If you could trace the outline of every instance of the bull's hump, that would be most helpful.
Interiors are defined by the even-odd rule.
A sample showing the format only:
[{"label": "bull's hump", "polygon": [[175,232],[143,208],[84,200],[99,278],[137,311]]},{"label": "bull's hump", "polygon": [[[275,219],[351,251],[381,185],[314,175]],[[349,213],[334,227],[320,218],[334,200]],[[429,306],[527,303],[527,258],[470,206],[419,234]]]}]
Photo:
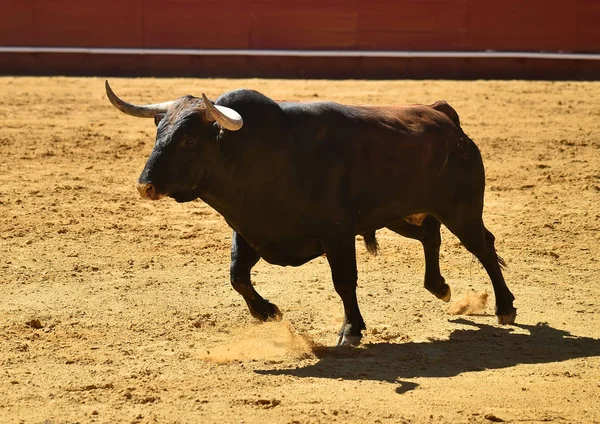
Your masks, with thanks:
[{"label": "bull's hump", "polygon": [[458,115],[455,109],[451,106],[444,100],[441,100],[434,103],[430,106],[433,109],[446,115],[456,126],[460,128],[460,120]]}]

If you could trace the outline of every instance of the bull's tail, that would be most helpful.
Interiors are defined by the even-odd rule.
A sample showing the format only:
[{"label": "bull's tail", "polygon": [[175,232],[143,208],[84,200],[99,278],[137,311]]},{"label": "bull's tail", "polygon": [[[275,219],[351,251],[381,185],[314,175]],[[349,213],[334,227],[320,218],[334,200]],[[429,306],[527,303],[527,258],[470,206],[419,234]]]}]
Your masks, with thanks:
[{"label": "bull's tail", "polygon": [[506,262],[501,256],[497,255],[497,259],[499,264],[502,269],[507,268],[508,266]]},{"label": "bull's tail", "polygon": [[505,260],[499,255],[497,250],[494,245],[495,239],[494,235],[489,231],[490,230],[485,229],[486,237],[488,244],[494,252],[498,263],[501,269],[502,268],[503,269],[508,267],[508,266]]},{"label": "bull's tail", "polygon": [[378,254],[379,249],[379,245],[377,240],[376,237],[376,233],[377,232],[373,231],[368,233],[362,234],[367,251],[374,256]]},{"label": "bull's tail", "polygon": [[[505,260],[500,256],[499,256],[496,251],[496,255],[497,261],[501,269],[505,269],[509,267],[508,266]],[[476,255],[472,254],[473,260],[478,260]]]}]

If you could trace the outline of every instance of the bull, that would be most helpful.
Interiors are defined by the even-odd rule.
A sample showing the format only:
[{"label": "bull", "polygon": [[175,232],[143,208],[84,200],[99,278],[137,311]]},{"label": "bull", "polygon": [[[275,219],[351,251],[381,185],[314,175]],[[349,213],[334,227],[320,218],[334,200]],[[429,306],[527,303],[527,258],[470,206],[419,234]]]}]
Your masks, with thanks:
[{"label": "bull", "polygon": [[343,302],[344,320],[338,335],[337,345],[358,345],[366,327],[357,302],[357,273],[355,237],[362,234],[369,252],[377,253],[376,231],[384,227],[422,243],[425,259],[424,287],[440,299],[449,302],[452,292],[439,271],[440,225],[444,224],[481,263],[491,279],[495,296],[495,311],[499,324],[512,324],[516,316],[513,296],[506,284],[501,270],[502,260],[496,253],[493,234],[485,228],[482,216],[484,201],[485,173],[479,149],[463,131],[456,111],[445,100],[429,105],[392,106],[352,106],[329,102],[303,102],[275,101],[256,91],[242,89],[225,93],[213,102],[204,95],[200,98],[188,95],[169,102],[136,106],[119,99],[106,82],[107,99],[119,110],[131,116],[153,118],[157,127],[155,145],[138,180],[137,188],[142,198],[156,200],[168,196],[181,203],[199,198],[220,213],[233,230],[230,272],[231,285],[244,299],[252,316],[263,321],[280,318],[282,314],[277,306],[262,297],[251,284],[251,269],[261,258],[272,264],[283,266],[298,266],[324,254],[330,267],[334,287]]}]

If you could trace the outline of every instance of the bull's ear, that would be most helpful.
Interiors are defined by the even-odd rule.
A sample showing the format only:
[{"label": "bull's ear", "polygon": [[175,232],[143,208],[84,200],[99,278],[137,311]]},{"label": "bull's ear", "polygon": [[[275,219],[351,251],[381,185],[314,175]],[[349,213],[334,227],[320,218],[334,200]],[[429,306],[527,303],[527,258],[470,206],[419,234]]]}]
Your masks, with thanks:
[{"label": "bull's ear", "polygon": [[158,126],[161,120],[164,118],[165,114],[163,113],[159,113],[154,116],[154,122],[156,126]]}]

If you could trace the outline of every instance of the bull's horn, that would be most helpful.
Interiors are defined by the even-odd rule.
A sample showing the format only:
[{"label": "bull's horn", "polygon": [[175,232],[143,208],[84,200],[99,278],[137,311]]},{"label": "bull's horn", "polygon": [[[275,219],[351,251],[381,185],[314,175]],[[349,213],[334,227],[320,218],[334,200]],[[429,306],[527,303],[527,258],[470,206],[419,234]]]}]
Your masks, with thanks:
[{"label": "bull's horn", "polygon": [[121,100],[112,90],[107,80],[105,82],[105,87],[107,96],[113,106],[122,112],[136,117],[151,118],[155,117],[155,115],[162,113],[166,113],[169,108],[174,102],[174,101],[160,103],[147,105],[134,105]]},{"label": "bull's horn", "polygon": [[218,123],[221,127],[231,131],[236,131],[242,128],[243,124],[243,120],[239,113],[233,109],[219,105],[215,105],[208,99],[204,93],[202,93],[202,97],[209,116],[211,118]]}]

